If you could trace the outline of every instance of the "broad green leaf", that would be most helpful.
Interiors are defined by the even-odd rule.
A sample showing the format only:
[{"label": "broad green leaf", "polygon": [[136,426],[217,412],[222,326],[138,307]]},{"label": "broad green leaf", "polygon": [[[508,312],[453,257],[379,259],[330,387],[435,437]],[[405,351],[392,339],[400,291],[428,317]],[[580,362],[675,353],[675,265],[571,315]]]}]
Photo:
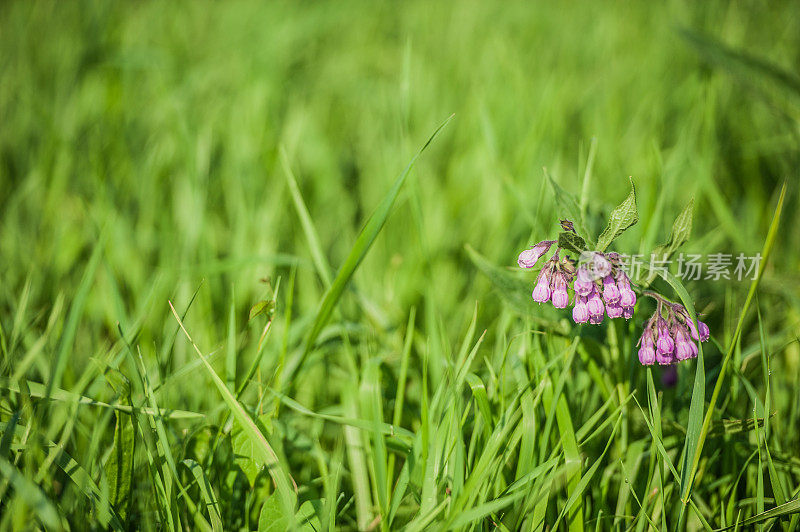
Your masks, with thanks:
[{"label": "broad green leaf", "polygon": [[[281,506],[274,496],[270,496],[263,504],[259,517],[258,528],[258,532],[284,532],[291,529],[289,516],[284,513]],[[300,507],[294,517],[296,526],[292,529],[301,532],[317,532],[323,530],[319,516],[326,502],[322,499],[315,500],[305,501]]]},{"label": "broad green leaf", "polygon": [[260,512],[258,526],[258,532],[284,532],[289,530],[290,521],[290,517],[286,512],[278,497],[274,496],[270,496],[263,504]]},{"label": "broad green leaf", "polygon": [[[682,499],[685,503],[681,508],[682,515],[690,498],[690,488],[693,476],[691,466],[701,449],[701,434],[703,430],[703,412],[705,401],[705,385],[704,350],[702,344],[698,343],[698,353],[694,381],[691,393],[691,401],[688,416],[684,449],[684,457],[681,469],[680,482]],[[668,271],[660,272],[660,274],[672,287],[679,296],[682,303],[688,312],[691,319],[696,322],[696,316],[693,301],[682,283]]]},{"label": "broad green leaf", "polygon": [[568,231],[559,233],[558,240],[558,246],[578,256],[584,251],[586,250],[586,244],[585,240],[576,234]]},{"label": "broad green leaf", "polygon": [[295,371],[300,367],[313,348],[319,335],[328,322],[346,287],[382,229],[391,211],[395,201],[401,189],[417,160],[438,134],[449,122],[453,118],[451,114],[433,133],[427,141],[411,160],[379,204],[367,221],[330,287],[326,292],[318,310],[311,329],[306,339],[304,350],[302,354],[287,370],[287,381],[291,382]]},{"label": "broad green leaf", "polygon": [[631,191],[624,201],[611,212],[607,226],[598,238],[597,246],[597,250],[602,252],[619,236],[626,230],[638,222],[638,212],[636,202],[635,186],[631,178]]},{"label": "broad green leaf", "polygon": [[300,531],[305,532],[316,532],[322,530],[320,516],[323,510],[325,503],[325,499],[315,499],[303,502],[295,516],[295,519]]},{"label": "broad green leaf", "polygon": [[238,423],[235,423],[231,432],[231,444],[234,455],[234,463],[239,466],[247,478],[251,488],[253,488],[257,476],[264,465],[254,447],[251,439]]},{"label": "broad green leaf", "polygon": [[577,234],[582,237],[588,242],[589,238],[578,201],[575,196],[567,192],[559,186],[545,168],[545,175],[553,191],[556,204],[556,213],[559,218],[571,221]]}]

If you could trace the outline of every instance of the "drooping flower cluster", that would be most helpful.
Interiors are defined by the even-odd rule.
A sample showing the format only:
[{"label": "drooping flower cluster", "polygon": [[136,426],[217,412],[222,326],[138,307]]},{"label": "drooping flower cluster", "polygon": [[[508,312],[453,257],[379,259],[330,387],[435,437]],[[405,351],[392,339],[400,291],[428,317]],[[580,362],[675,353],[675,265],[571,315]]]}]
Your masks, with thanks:
[{"label": "drooping flower cluster", "polygon": [[708,326],[698,319],[696,327],[684,305],[672,303],[657,297],[657,310],[648,321],[638,344],[639,348],[638,354],[640,362],[644,365],[651,365],[655,363],[662,365],[667,365],[697,357],[698,351],[697,341],[704,342],[709,339],[710,333]]},{"label": "drooping flower cluster", "polygon": [[[627,320],[633,316],[637,295],[623,267],[620,256],[612,251],[608,253],[584,251],[576,261],[568,255],[560,256],[562,248],[556,246],[555,252],[542,266],[532,293],[533,300],[539,303],[552,302],[553,306],[560,309],[566,308],[570,302],[570,288],[573,292],[572,303],[572,316],[575,323],[601,324],[606,314],[610,319],[623,317]],[[637,345],[639,360],[644,365],[668,365],[698,357],[698,348],[696,342],[706,342],[710,335],[709,326],[698,320],[696,326],[683,305],[671,302],[655,292],[636,287],[637,292],[657,300],[657,310],[648,321]],[[557,241],[545,240],[520,253],[517,264],[522,268],[531,269],[546,254]],[[562,229],[574,233],[571,223],[562,220]]]},{"label": "drooping flower cluster", "polygon": [[[572,315],[575,322],[597,324],[603,322],[604,314],[612,319],[622,317],[626,319],[632,318],[636,295],[616,253],[584,252],[578,261],[573,260],[568,256],[560,257],[558,247],[551,258],[545,262],[539,274],[532,296],[535,302],[543,303],[549,301],[557,308],[566,308],[569,303],[569,288],[573,288],[574,294]],[[521,268],[532,268],[541,257],[548,252],[554,241],[543,241],[519,254],[518,263]]]}]

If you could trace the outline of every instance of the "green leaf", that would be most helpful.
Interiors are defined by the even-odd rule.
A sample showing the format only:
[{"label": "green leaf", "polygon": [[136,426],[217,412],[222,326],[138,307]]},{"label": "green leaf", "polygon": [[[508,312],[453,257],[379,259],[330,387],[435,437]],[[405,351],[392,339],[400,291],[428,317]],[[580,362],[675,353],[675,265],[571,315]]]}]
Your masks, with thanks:
[{"label": "green leaf", "polygon": [[284,532],[289,529],[290,519],[280,501],[278,497],[274,496],[270,496],[264,503],[260,513],[258,525],[258,532]]},{"label": "green leaf", "polygon": [[636,202],[635,186],[632,179],[629,178],[631,183],[631,190],[626,199],[611,212],[608,224],[597,240],[597,250],[602,252],[619,236],[626,230],[638,222],[638,214]]},{"label": "green leaf", "polygon": [[131,415],[118,411],[115,413],[116,421],[115,425],[112,452],[104,468],[109,484],[109,501],[113,506],[122,520],[124,521],[128,513],[131,494],[131,488],[133,476],[135,444],[135,430]]},{"label": "green leaf", "polygon": [[[665,243],[660,245],[653,249],[652,254],[656,260],[664,261],[670,258],[678,248],[686,242],[689,238],[691,233],[693,214],[693,203],[693,198],[679,215],[674,222],[668,239]],[[655,278],[656,272],[652,271],[648,278],[648,284]]]},{"label": "green leaf", "polygon": [[[290,520],[289,516],[285,514],[279,502],[275,500],[277,497],[271,496],[263,504],[259,517],[258,528],[258,532],[284,532],[290,529]],[[294,529],[303,532],[314,532],[322,530],[321,521],[319,517],[325,504],[325,499],[316,499],[303,502],[294,517],[296,525]]]},{"label": "green leaf", "polygon": [[577,233],[585,239],[588,239],[588,232],[586,229],[580,207],[578,201],[575,196],[562,189],[545,169],[545,175],[554,193],[558,217],[572,222]]},{"label": "green leaf", "polygon": [[325,500],[323,499],[306,500],[301,506],[295,516],[296,523],[300,530],[304,532],[314,532],[322,530],[320,516],[324,508]]},{"label": "green leaf", "polygon": [[586,250],[586,243],[584,239],[572,232],[565,231],[558,234],[558,246],[579,256],[582,252]]},{"label": "green leaf", "polygon": [[258,474],[264,465],[263,461],[259,460],[254,448],[252,441],[248,435],[242,428],[240,424],[235,423],[231,432],[231,443],[234,456],[234,463],[239,466],[247,478],[251,488],[254,486],[256,478]]},{"label": "green leaf", "polygon": [[293,361],[291,367],[287,368],[287,381],[291,383],[295,371],[302,366],[304,361],[313,348],[317,339],[330,318],[347,285],[381,231],[391,211],[399,192],[417,160],[438,134],[449,122],[454,115],[450,115],[433,133],[427,141],[411,160],[369,218],[323,299],[318,310],[311,329],[307,337],[304,350],[301,356]]}]

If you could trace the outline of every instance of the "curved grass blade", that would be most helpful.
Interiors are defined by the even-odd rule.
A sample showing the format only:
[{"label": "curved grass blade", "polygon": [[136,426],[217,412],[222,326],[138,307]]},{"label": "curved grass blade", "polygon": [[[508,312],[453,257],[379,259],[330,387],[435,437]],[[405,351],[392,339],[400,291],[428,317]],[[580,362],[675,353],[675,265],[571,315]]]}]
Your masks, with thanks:
[{"label": "curved grass blade", "polygon": [[302,354],[297,361],[288,368],[287,381],[291,382],[295,371],[300,368],[313,347],[319,335],[329,320],[348,283],[383,227],[390,213],[401,188],[417,160],[438,134],[450,121],[455,115],[451,115],[436,129],[427,141],[411,160],[369,218],[330,287],[327,291],[320,306],[308,337]]},{"label": "curved grass blade", "polygon": [[763,522],[773,518],[779,518],[795,514],[800,512],[800,499],[794,499],[784,504],[755,515],[743,521],[739,522],[735,525],[728,526],[723,528],[715,529],[715,532],[719,532],[732,529],[744,525],[751,525]]},{"label": "curved grass blade", "polygon": [[[66,390],[55,388],[49,397],[54,400],[66,402],[75,402],[76,404],[107,408],[130,414],[134,412],[134,408],[130,405],[115,403],[108,403],[100,401]],[[175,410],[161,407],[157,410],[147,407],[137,407],[136,411],[148,415],[159,416],[165,420],[174,419],[195,419],[204,418],[206,414],[182,410]],[[25,381],[23,385],[27,386],[31,397],[40,398],[46,397],[45,385],[31,381]],[[0,378],[0,389],[5,389],[13,393],[22,393],[19,384],[6,379]]]}]

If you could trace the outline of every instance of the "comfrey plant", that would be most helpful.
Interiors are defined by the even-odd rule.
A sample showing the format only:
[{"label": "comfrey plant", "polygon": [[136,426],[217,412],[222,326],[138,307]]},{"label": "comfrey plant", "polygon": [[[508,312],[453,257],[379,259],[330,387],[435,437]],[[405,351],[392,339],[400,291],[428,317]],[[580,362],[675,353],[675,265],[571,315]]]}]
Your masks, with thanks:
[{"label": "comfrey plant", "polygon": [[[531,270],[555,244],[555,253],[542,265],[531,297],[538,303],[552,302],[554,307],[562,309],[569,305],[572,290],[572,316],[575,323],[600,324],[606,316],[610,319],[633,317],[638,294],[656,300],[656,310],[646,323],[641,337],[637,345],[639,360],[644,365],[668,365],[698,357],[698,347],[695,342],[708,340],[710,334],[708,326],[700,320],[695,324],[685,306],[671,301],[654,290],[649,290],[631,281],[618,254],[604,251],[614,239],[638,221],[634,188],[631,181],[632,189],[627,199],[611,213],[609,224],[599,237],[595,250],[590,250],[586,241],[576,229],[576,223],[566,219],[561,221],[562,230],[557,240],[544,240],[518,254],[518,266]],[[687,240],[691,227],[691,203],[675,222],[668,242],[653,251],[657,255],[666,258]],[[560,207],[580,219],[575,202],[551,180]],[[654,279],[652,274],[647,283]]]}]

